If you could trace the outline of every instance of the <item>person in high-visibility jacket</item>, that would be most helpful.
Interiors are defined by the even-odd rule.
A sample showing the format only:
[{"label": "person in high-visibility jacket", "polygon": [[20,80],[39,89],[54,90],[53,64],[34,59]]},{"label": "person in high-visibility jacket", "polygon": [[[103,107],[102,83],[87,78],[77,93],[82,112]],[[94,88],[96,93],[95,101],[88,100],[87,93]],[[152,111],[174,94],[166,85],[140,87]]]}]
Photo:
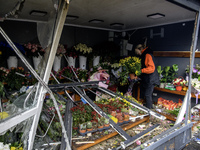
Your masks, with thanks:
[{"label": "person in high-visibility jacket", "polygon": [[148,47],[144,46],[146,45],[138,44],[135,48],[135,54],[140,56],[141,58],[141,65],[142,65],[141,69],[141,73],[142,73],[140,77],[141,79],[141,96],[145,96],[144,97],[146,100],[146,107],[150,109],[154,108],[153,107],[152,102],[152,96],[154,88],[155,85],[159,85],[159,76],[157,70],[155,66],[155,59],[153,55],[153,51]]}]

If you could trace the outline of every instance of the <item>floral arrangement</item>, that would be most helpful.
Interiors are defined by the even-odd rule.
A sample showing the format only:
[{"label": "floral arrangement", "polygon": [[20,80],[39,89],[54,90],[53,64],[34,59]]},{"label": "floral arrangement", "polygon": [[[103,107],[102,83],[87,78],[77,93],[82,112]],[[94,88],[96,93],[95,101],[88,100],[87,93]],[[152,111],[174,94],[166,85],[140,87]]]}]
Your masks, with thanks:
[{"label": "floral arrangement", "polygon": [[42,45],[36,44],[32,44],[29,42],[28,44],[24,44],[25,50],[25,55],[28,57],[35,57],[44,56],[45,52],[45,50],[40,46]]},{"label": "floral arrangement", "polygon": [[86,56],[92,52],[92,48],[87,46],[88,45],[80,43],[78,44],[75,46],[74,45],[75,50],[80,54],[78,55]]},{"label": "floral arrangement", "polygon": [[172,82],[173,85],[178,86],[182,86],[186,85],[187,81],[182,78],[184,77],[178,77],[180,78],[175,78]]},{"label": "floral arrangement", "polygon": [[[5,75],[7,75],[5,81],[6,82],[9,89],[12,90],[18,90],[23,86],[27,86],[35,84],[37,81],[29,72],[25,72],[23,67],[20,67],[16,68],[12,68],[10,69],[8,74]],[[13,80],[14,79],[16,80]]]},{"label": "floral arrangement", "polygon": [[63,56],[66,52],[66,50],[64,46],[65,45],[59,44],[57,49],[56,56]]},{"label": "floral arrangement", "polygon": [[8,74],[9,74],[10,70],[3,67],[0,67],[0,82],[5,82],[6,79]]},{"label": "floral arrangement", "polygon": [[[197,64],[193,66],[192,75],[193,80],[195,78],[197,78],[200,82],[200,65],[198,64]],[[189,73],[189,65],[187,65],[186,71],[186,75],[190,74]]]},{"label": "floral arrangement", "polygon": [[66,50],[66,51],[65,55],[69,57],[77,58],[77,53],[74,47],[74,46],[70,48]]},{"label": "floral arrangement", "polygon": [[[71,68],[70,66],[66,66],[68,67],[64,67],[58,74],[60,75],[58,75],[60,79],[62,76],[69,78],[73,80],[75,77],[74,73],[72,72],[74,71],[77,75],[77,68],[73,68],[74,67]],[[71,70],[73,69],[73,71]]]},{"label": "floral arrangement", "polygon": [[79,68],[77,70],[77,75],[81,82],[83,82],[87,81],[88,75],[88,70]]},{"label": "floral arrangement", "polygon": [[[198,64],[197,64],[193,66],[192,75],[191,84],[196,90],[200,91],[200,65]],[[189,65],[187,65],[186,72],[186,76],[190,75],[189,74]]]}]

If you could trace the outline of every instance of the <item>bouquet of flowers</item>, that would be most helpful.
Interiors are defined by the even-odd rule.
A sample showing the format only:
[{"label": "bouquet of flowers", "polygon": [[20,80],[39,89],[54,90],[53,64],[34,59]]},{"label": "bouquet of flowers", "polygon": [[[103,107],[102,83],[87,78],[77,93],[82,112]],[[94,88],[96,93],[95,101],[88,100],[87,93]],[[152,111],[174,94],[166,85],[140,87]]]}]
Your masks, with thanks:
[{"label": "bouquet of flowers", "polygon": [[25,55],[28,57],[33,57],[36,56],[34,57],[44,56],[45,52],[45,50],[38,44],[32,44],[29,42],[28,44],[24,44],[25,50]]},{"label": "bouquet of flowers", "polygon": [[84,69],[78,68],[77,73],[78,78],[82,81],[80,82],[84,82],[87,81],[88,75],[88,70]]},{"label": "bouquet of flowers", "polygon": [[78,55],[86,56],[92,52],[92,48],[87,46],[86,44],[79,43],[78,45],[74,46],[75,50],[80,54]]},{"label": "bouquet of flowers", "polygon": [[72,48],[67,49],[65,54],[66,56],[76,58],[77,56],[77,55],[76,51],[74,47],[70,47]]},{"label": "bouquet of flowers", "polygon": [[178,86],[182,86],[186,85],[187,81],[182,78],[184,77],[178,77],[180,78],[175,78],[172,82],[173,85]]},{"label": "bouquet of flowers", "polygon": [[[191,81],[191,85],[198,91],[200,91],[200,65],[199,64],[195,64],[197,65],[193,66],[192,77]],[[186,69],[186,73],[188,76],[189,72],[189,64]]]},{"label": "bouquet of flowers", "polygon": [[0,82],[5,82],[6,79],[8,74],[9,74],[10,71],[8,71],[10,70],[3,67],[0,67]]},{"label": "bouquet of flowers", "polygon": [[65,45],[59,44],[57,49],[56,56],[63,56],[66,52],[66,50],[64,46]]},{"label": "bouquet of flowers", "polygon": [[[66,67],[64,67],[59,73],[59,77],[63,76],[69,78],[73,80],[75,77],[74,73],[72,72],[74,71],[77,75],[77,69],[75,68],[72,68],[68,66]],[[71,70],[73,69],[73,71]]]}]

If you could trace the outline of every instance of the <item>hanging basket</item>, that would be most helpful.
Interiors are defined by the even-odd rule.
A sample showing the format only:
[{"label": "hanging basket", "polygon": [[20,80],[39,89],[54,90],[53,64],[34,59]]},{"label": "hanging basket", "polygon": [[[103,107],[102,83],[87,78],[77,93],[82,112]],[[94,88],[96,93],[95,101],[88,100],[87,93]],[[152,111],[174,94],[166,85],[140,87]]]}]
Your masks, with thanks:
[{"label": "hanging basket", "polygon": [[83,56],[79,56],[79,67],[82,69],[86,69],[87,57]]},{"label": "hanging basket", "polygon": [[11,69],[12,67],[17,68],[18,64],[18,60],[16,56],[9,56],[9,58],[7,60],[8,69]]},{"label": "hanging basket", "polygon": [[55,56],[53,67],[53,70],[57,72],[61,67],[61,58],[63,57],[59,56]]}]

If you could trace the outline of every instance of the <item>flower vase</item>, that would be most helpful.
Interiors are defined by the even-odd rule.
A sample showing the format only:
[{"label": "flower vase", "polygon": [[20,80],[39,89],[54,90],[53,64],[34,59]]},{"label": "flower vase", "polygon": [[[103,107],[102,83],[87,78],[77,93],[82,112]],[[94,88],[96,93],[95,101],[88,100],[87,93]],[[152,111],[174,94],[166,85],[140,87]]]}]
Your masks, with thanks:
[{"label": "flower vase", "polygon": [[61,67],[61,58],[63,57],[59,56],[55,56],[53,67],[53,70],[57,72]]},{"label": "flower vase", "polygon": [[83,56],[79,56],[79,67],[82,69],[86,69],[86,67],[87,57]]},{"label": "flower vase", "polygon": [[73,66],[71,67],[75,68],[75,64],[76,58],[72,57],[67,57],[68,61],[68,66]]},{"label": "flower vase", "polygon": [[18,60],[16,56],[9,56],[9,58],[7,60],[8,69],[11,69],[12,67],[17,68],[18,64]]},{"label": "flower vase", "polygon": [[33,63],[35,71],[36,70],[38,70],[38,66],[41,60],[41,57],[35,57],[34,55],[33,59]]},{"label": "flower vase", "polygon": [[93,59],[93,66],[97,66],[98,65],[100,60],[100,56],[95,56]]}]

